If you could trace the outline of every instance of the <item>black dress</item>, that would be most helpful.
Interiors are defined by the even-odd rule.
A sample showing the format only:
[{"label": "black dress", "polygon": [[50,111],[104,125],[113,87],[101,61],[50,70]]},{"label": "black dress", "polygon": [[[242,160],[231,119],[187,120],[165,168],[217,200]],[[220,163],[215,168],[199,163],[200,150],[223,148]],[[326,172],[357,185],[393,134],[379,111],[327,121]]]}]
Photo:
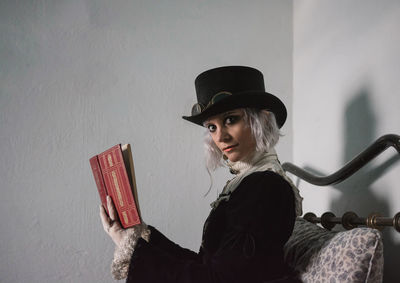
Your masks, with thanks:
[{"label": "black dress", "polygon": [[[182,248],[168,239],[156,229],[150,226],[151,232],[150,242],[140,239],[131,260],[127,282],[141,283],[146,282],[246,282],[298,282],[290,276],[291,272],[283,261],[283,247],[292,232],[295,219],[295,213],[294,194],[288,182],[279,175],[270,171],[252,173],[245,177],[227,201],[222,201],[210,214],[205,223],[202,242],[199,253]],[[286,281],[275,281],[286,277]]]}]

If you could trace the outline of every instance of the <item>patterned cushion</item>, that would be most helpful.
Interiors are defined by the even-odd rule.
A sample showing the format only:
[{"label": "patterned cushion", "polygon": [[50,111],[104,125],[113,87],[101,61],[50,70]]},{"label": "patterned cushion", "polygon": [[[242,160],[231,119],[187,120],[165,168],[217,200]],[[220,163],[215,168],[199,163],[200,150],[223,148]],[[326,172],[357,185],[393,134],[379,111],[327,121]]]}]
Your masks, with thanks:
[{"label": "patterned cushion", "polygon": [[348,231],[338,232],[329,231],[305,220],[298,218],[292,235],[285,246],[285,258],[289,265],[299,272],[304,282],[382,282],[383,276],[383,246],[380,232],[374,229],[366,228],[356,228]]}]

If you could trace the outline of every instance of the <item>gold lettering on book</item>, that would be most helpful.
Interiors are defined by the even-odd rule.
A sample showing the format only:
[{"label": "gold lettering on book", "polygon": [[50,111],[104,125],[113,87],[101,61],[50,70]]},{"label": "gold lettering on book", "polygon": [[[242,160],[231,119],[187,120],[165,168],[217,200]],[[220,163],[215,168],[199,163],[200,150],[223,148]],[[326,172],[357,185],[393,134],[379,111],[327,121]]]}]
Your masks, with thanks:
[{"label": "gold lettering on book", "polygon": [[110,167],[114,166],[113,165],[112,158],[111,154],[108,154],[107,157],[108,162]]},{"label": "gold lettering on book", "polygon": [[119,185],[118,180],[116,175],[116,171],[112,171],[111,173],[113,178],[115,188],[117,195],[117,197],[121,207],[125,206],[124,205],[122,198],[122,196]]},{"label": "gold lettering on book", "polygon": [[126,211],[125,210],[122,214],[123,216],[123,220],[124,218],[125,223],[128,223],[128,217]]}]

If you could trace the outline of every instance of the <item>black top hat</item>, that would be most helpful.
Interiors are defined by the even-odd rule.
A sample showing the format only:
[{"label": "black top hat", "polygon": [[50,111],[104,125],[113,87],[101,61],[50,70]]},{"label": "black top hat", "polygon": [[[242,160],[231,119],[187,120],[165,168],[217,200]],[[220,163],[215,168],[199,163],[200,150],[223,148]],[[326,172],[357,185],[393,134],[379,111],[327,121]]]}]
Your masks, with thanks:
[{"label": "black top hat", "polygon": [[250,107],[252,108],[265,109],[274,113],[275,115],[278,127],[281,128],[285,122],[287,115],[286,107],[279,98],[272,94],[265,92],[263,74],[256,69],[250,67],[240,66],[226,66],[209,70],[202,73],[195,79],[195,85],[198,102],[192,108],[192,116],[183,116],[182,118],[202,126],[205,120],[210,117],[233,109]]}]

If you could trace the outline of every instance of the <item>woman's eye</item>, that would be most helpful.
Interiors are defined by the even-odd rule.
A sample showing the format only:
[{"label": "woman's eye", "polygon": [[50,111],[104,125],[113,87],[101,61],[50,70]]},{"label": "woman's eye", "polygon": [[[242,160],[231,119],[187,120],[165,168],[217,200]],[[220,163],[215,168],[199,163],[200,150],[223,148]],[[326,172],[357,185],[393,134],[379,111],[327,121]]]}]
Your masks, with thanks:
[{"label": "woman's eye", "polygon": [[209,131],[210,132],[214,132],[216,130],[216,126],[214,125],[208,125],[207,127]]},{"label": "woman's eye", "polygon": [[239,117],[237,116],[228,116],[227,118],[226,116],[225,123],[228,124],[233,124],[237,121]]}]

